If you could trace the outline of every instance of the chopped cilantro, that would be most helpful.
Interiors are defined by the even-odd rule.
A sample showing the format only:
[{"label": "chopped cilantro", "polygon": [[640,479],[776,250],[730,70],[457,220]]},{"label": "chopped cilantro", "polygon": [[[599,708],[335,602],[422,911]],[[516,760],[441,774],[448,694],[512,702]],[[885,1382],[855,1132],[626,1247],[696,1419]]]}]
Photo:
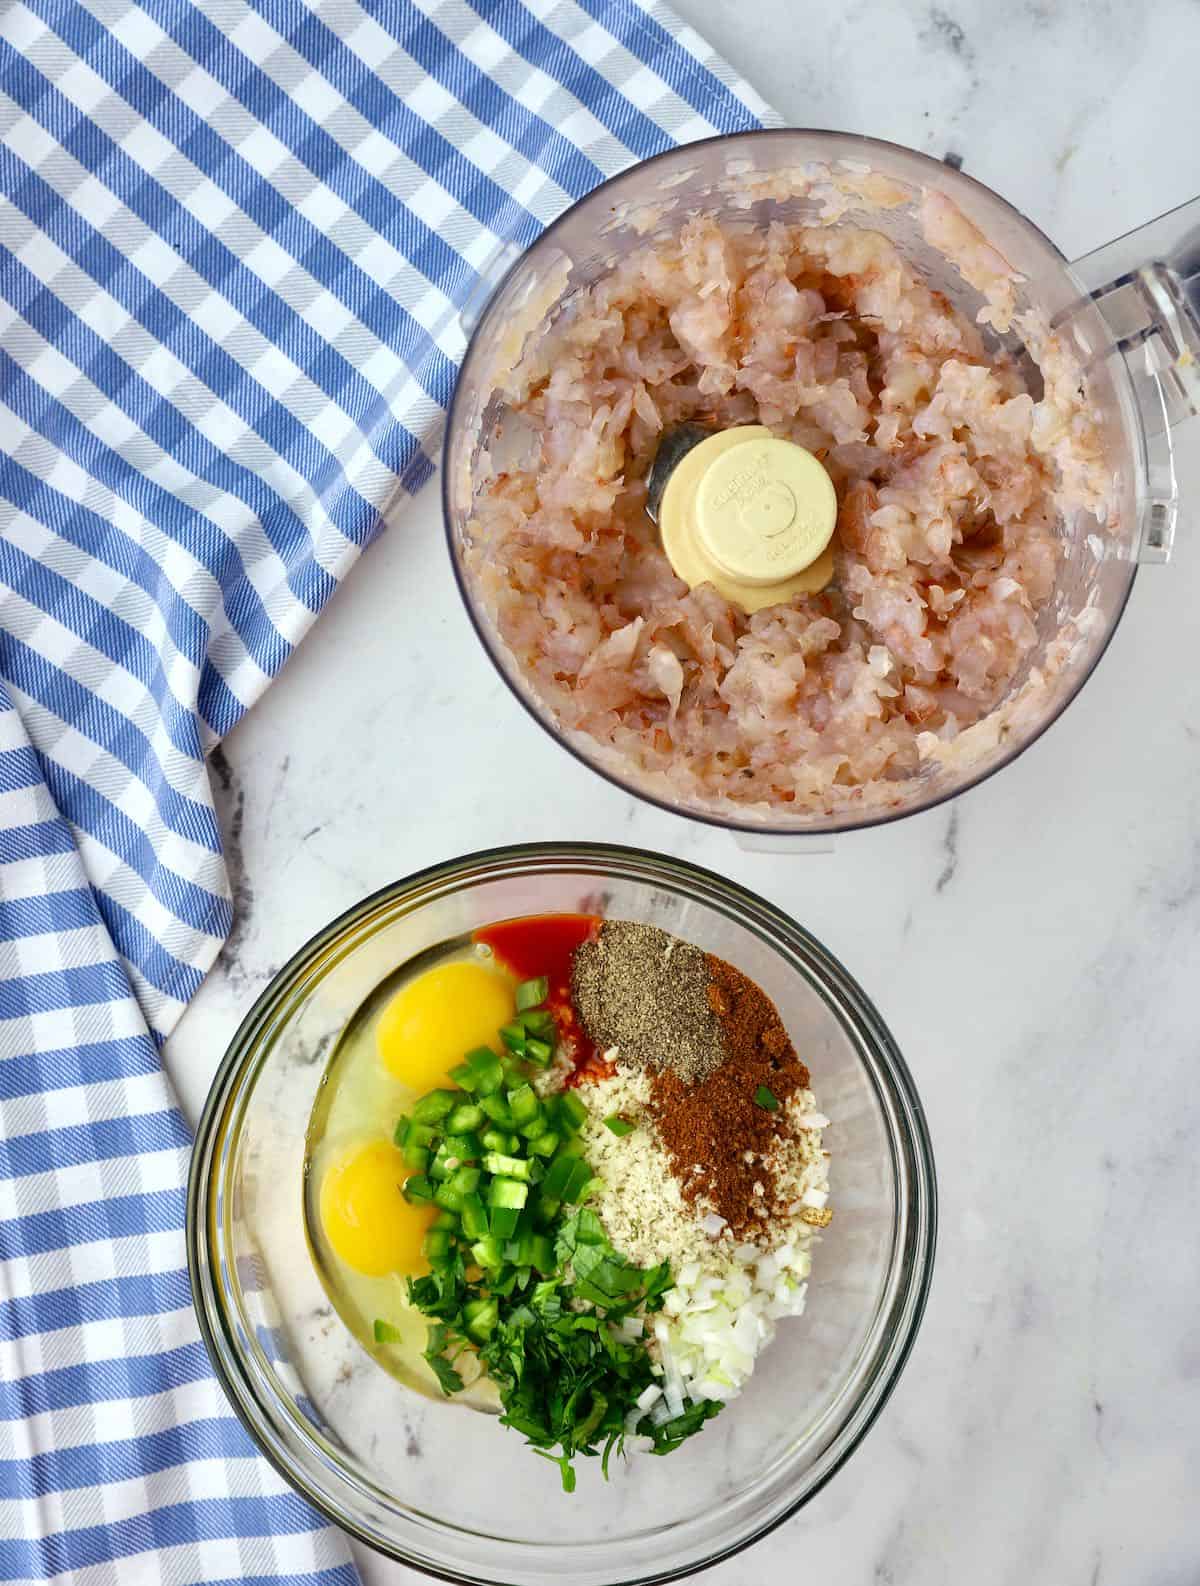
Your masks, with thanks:
[{"label": "chopped cilantro", "polygon": [[[559,1465],[565,1492],[575,1490],[574,1457],[599,1455],[605,1475],[612,1452],[620,1452],[626,1435],[626,1420],[643,1391],[655,1380],[644,1338],[624,1338],[615,1324],[638,1312],[658,1310],[673,1281],[668,1262],[643,1270],[628,1262],[609,1244],[596,1214],[585,1207],[559,1223],[554,1245],[555,1275],[538,1279],[531,1272],[506,1295],[487,1288],[487,1277],[468,1283],[461,1261],[408,1284],[413,1304],[439,1319],[430,1329],[426,1357],[447,1394],[461,1390],[462,1378],[451,1362],[459,1350],[472,1349],[498,1388],[503,1408],[501,1422],[521,1432],[538,1453]],[[652,1439],[655,1453],[670,1453],[722,1408],[718,1402],[688,1405],[683,1414],[655,1427],[647,1414],[636,1429]],[[483,1343],[468,1337],[465,1309],[487,1292],[498,1307],[498,1320]]]},{"label": "chopped cilantro", "polygon": [[444,1323],[429,1327],[426,1350],[424,1356],[436,1375],[443,1393],[448,1396],[463,1389],[464,1383],[461,1376],[445,1353],[451,1342],[450,1330]]}]

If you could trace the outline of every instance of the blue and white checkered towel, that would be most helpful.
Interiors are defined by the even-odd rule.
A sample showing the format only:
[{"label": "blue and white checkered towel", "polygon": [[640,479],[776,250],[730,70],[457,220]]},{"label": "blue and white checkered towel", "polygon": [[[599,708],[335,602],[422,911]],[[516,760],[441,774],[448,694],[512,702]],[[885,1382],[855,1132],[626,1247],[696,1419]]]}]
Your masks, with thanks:
[{"label": "blue and white checkered towel", "polygon": [[157,1052],[230,928],[231,905],[204,757],[264,689],[376,530],[386,502],[425,483],[462,344],[455,316],[500,248],[528,243],[555,214],[611,172],[674,143],[770,119],[762,102],[662,5],[631,0],[203,0],[6,0],[0,8],[0,1580],[325,1583],[354,1580],[343,1544],[255,1455],[213,1383],[191,1311],[181,1235],[189,1139]]}]

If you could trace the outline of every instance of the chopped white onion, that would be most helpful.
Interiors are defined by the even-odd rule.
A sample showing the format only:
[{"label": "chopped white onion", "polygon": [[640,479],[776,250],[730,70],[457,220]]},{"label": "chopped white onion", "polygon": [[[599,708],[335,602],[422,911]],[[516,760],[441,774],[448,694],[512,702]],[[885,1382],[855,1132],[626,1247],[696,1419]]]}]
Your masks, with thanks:
[{"label": "chopped white onion", "polygon": [[803,1249],[795,1239],[770,1252],[748,1243],[732,1247],[727,1274],[702,1272],[701,1262],[691,1262],[680,1268],[675,1286],[652,1322],[656,1356],[655,1373],[663,1386],[652,1394],[652,1413],[667,1419],[682,1412],[687,1402],[726,1401],[738,1395],[753,1369],[757,1355],[773,1336],[777,1321],[803,1312],[810,1259],[806,1241]]},{"label": "chopped white onion", "polygon": [[769,1252],[760,1258],[757,1265],[756,1276],[756,1287],[767,1288],[772,1287],[779,1270],[779,1261],[775,1255]]},{"label": "chopped white onion", "polygon": [[740,1312],[732,1330],[733,1343],[742,1354],[752,1357],[757,1351],[759,1336],[756,1316],[748,1306]]},{"label": "chopped white onion", "polygon": [[683,1377],[673,1351],[669,1343],[664,1342],[662,1346],[662,1361],[664,1368],[664,1390],[668,1401],[680,1400],[680,1410],[673,1413],[682,1413]]},{"label": "chopped white onion", "polygon": [[[819,1210],[828,1205],[825,1154],[813,1152],[791,1175],[786,1185],[792,1197],[785,1241],[771,1249],[771,1234],[778,1240],[784,1230],[762,1226],[761,1244],[730,1237],[729,1224],[718,1213],[709,1211],[692,1226],[712,1243],[692,1244],[684,1256],[672,1261],[674,1283],[663,1296],[660,1309],[641,1318],[628,1318],[613,1330],[620,1338],[648,1337],[653,1378],[625,1423],[628,1431],[646,1417],[657,1428],[686,1411],[688,1403],[727,1402],[742,1390],[762,1349],[768,1345],[779,1321],[804,1311],[811,1248],[818,1237],[799,1215],[804,1209]],[[825,1127],[829,1120],[815,1109],[800,1111],[808,1097],[789,1107],[789,1121],[796,1127],[812,1130]]]}]

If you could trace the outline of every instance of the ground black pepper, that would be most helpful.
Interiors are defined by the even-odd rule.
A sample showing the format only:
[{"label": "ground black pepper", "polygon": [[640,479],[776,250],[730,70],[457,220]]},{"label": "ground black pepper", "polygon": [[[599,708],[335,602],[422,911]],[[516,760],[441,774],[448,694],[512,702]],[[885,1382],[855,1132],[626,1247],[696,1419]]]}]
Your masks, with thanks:
[{"label": "ground black pepper", "polygon": [[571,992],[583,1026],[600,1052],[617,1047],[621,1061],[652,1072],[669,1069],[685,1085],[695,1083],[719,1068],[729,1054],[720,1018],[708,996],[711,978],[708,957],[697,948],[656,927],[633,921],[605,921],[594,938],[580,945],[573,957]]}]

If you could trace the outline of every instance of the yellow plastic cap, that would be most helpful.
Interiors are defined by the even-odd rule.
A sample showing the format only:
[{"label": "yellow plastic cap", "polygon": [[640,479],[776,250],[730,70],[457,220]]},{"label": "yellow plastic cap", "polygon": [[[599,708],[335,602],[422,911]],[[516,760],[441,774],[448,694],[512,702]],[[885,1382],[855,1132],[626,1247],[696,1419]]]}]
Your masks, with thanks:
[{"label": "yellow plastic cap", "polygon": [[795,593],[820,591],[832,577],[831,541],[837,519],[837,499],[831,480],[820,462],[802,447],[773,436],[763,426],[741,426],[714,434],[691,449],[681,460],[664,489],[659,517],[664,548],[677,574],[692,586],[706,581],[748,613],[788,599]]}]

